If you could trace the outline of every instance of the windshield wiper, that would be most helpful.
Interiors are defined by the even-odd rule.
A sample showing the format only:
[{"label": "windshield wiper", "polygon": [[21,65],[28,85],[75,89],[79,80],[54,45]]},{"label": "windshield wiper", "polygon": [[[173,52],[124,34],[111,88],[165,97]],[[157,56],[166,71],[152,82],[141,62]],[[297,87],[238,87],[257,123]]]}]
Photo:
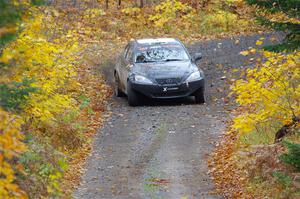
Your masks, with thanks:
[{"label": "windshield wiper", "polygon": [[183,61],[183,59],[164,59],[166,60],[162,60],[165,61]]},{"label": "windshield wiper", "polygon": [[152,60],[138,61],[135,63],[145,63],[156,62],[160,62],[175,61],[183,61],[183,59],[166,59],[162,60]]},{"label": "windshield wiper", "polygon": [[147,60],[143,61],[137,61],[134,63],[147,63],[152,62],[156,62],[158,61],[150,60]]}]

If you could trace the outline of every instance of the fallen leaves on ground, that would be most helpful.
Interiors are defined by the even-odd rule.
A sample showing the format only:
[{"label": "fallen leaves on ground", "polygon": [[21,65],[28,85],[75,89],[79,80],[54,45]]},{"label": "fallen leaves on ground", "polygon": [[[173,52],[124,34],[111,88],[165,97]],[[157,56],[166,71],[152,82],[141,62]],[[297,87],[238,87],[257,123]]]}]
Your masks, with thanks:
[{"label": "fallen leaves on ground", "polygon": [[247,175],[246,171],[239,167],[235,149],[236,147],[237,133],[233,131],[228,131],[223,137],[208,161],[211,176],[216,186],[215,192],[218,194],[222,194],[225,198],[254,198],[245,191],[247,179]]}]

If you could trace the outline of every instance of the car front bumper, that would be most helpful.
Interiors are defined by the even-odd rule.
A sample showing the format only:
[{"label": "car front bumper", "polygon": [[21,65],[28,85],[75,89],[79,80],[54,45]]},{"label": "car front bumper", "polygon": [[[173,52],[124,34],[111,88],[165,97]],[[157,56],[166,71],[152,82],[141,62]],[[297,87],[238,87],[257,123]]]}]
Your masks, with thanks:
[{"label": "car front bumper", "polygon": [[130,84],[130,88],[148,97],[153,98],[177,98],[184,97],[192,95],[195,91],[201,88],[204,88],[204,79],[187,83],[185,82],[181,84],[177,85],[160,85],[156,84],[150,85],[139,84],[129,81],[128,83]]}]

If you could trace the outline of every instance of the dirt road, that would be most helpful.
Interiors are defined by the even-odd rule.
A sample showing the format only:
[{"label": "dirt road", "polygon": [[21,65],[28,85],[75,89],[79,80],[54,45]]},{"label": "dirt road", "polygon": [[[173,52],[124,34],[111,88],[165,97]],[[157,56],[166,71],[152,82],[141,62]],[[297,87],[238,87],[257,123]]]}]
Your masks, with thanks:
[{"label": "dirt road", "polygon": [[[229,89],[228,83],[233,78],[232,69],[237,68],[243,68],[245,64],[245,58],[238,53],[251,46],[255,47],[256,40],[262,36],[253,36],[196,43],[189,46],[190,53],[202,52],[204,58],[199,64],[205,70],[208,103],[201,105],[196,105],[191,98],[175,100],[154,101],[150,100],[140,107],[129,107],[125,98],[113,98],[110,108],[112,116],[95,137],[93,152],[89,158],[86,167],[86,171],[82,178],[81,186],[74,193],[74,198],[132,199],[153,198],[167,198],[172,199],[189,198],[223,198],[209,193],[213,190],[213,184],[209,177],[206,162],[206,157],[212,150],[215,143],[225,127],[225,123],[229,118],[229,110],[233,107],[227,97]],[[268,44],[270,37],[281,38],[280,34],[266,36]]]}]

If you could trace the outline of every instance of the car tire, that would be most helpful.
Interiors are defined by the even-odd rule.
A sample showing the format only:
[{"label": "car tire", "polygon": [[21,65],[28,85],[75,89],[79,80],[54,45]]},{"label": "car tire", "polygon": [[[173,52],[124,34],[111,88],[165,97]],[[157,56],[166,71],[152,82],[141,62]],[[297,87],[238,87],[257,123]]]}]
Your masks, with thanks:
[{"label": "car tire", "polygon": [[195,102],[200,104],[205,103],[206,99],[205,101],[205,97],[204,88],[203,87],[199,89],[194,93],[195,98]]},{"label": "car tire", "polygon": [[116,97],[124,97],[125,96],[124,91],[123,93],[119,86],[119,79],[117,75],[115,75],[115,79],[114,92]]},{"label": "car tire", "polygon": [[133,90],[130,86],[130,84],[128,84],[127,89],[127,94],[128,102],[129,106],[136,106],[140,105],[140,94]]}]

